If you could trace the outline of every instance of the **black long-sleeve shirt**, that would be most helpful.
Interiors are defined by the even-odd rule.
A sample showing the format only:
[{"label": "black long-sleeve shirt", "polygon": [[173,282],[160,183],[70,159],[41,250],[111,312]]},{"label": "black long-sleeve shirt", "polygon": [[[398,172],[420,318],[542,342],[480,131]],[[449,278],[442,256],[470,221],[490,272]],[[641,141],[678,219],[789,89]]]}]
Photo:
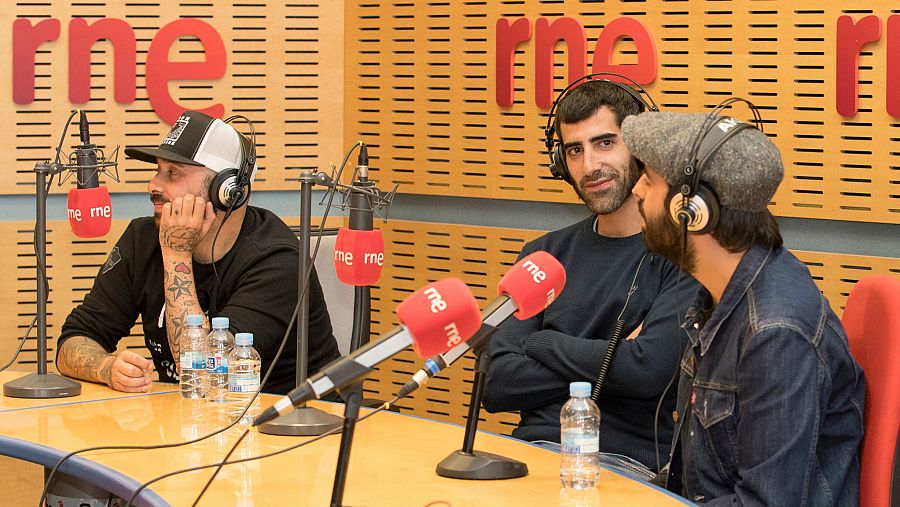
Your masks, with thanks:
[{"label": "black long-sleeve shirt", "polygon": [[[559,412],[569,395],[569,383],[575,381],[595,381],[616,323],[642,258],[647,252],[641,234],[623,238],[603,237],[594,231],[592,217],[539,238],[523,247],[520,258],[537,250],[546,250],[560,260],[567,272],[566,286],[559,298],[543,312],[527,320],[508,319],[497,331],[491,342],[492,359],[483,404],[488,411],[520,411],[521,420],[513,435],[526,440],[560,441]],[[647,254],[636,277],[637,290],[633,293],[622,318],[625,325],[599,400],[601,415],[601,452],[624,454],[655,469],[654,419],[657,402],[676,371],[681,343],[686,343],[686,337],[679,324],[689,301],[697,292],[698,284],[662,257]],[[660,459],[665,463],[673,429],[672,413],[675,405],[676,389],[672,385],[660,409],[659,428]],[[642,331],[633,339],[624,339],[640,325]]]},{"label": "black long-sleeve shirt", "polygon": [[[283,338],[298,298],[299,243],[296,237],[280,219],[268,210],[248,206],[237,240],[229,251],[216,265],[221,287],[217,281],[211,264],[192,263],[200,307],[211,317],[228,316],[232,332],[251,332],[254,336],[254,348],[260,353],[264,373],[269,366]],[[92,289],[66,319],[59,338],[59,345],[72,336],[87,336],[112,353],[121,338],[128,335],[140,314],[145,340],[161,381],[177,382],[176,363],[169,348],[164,313],[163,268],[158,229],[152,217],[134,219],[120,238],[96,277]],[[309,372],[315,372],[339,356],[324,298],[315,270],[310,280]],[[295,323],[282,354],[264,388],[266,392],[282,394],[295,387],[296,329]]]}]

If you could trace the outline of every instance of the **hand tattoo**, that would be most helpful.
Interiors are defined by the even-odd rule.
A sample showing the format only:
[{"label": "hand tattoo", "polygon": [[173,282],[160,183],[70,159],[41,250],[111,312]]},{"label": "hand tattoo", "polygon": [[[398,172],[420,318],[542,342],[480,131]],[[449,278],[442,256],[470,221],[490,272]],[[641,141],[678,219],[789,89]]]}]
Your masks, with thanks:
[{"label": "hand tattoo", "polygon": [[180,252],[193,252],[193,251],[200,239],[200,231],[184,226],[177,225],[175,226],[166,226],[161,231],[162,246]]}]

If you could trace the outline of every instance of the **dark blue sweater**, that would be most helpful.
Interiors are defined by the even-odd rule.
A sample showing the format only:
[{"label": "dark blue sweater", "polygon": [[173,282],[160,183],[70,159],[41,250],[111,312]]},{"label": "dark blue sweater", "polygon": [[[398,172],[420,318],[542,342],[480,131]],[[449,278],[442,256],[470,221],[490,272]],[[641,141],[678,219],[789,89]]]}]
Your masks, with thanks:
[{"label": "dark blue sweater", "polygon": [[[523,247],[520,257],[537,250],[546,250],[562,262],[567,272],[566,286],[559,298],[541,314],[524,321],[509,318],[494,335],[491,346],[492,361],[483,403],[487,411],[520,411],[521,421],[513,436],[526,440],[560,441],[559,412],[568,395],[569,382],[577,381],[594,382],[631,284],[646,249],[641,234],[623,238],[610,238],[598,235],[593,228],[594,216],[539,238]],[[686,344],[686,336],[679,326],[683,313],[700,286],[661,256],[647,255],[637,276],[636,288],[622,317],[625,325],[599,400],[601,415],[600,448],[602,452],[624,454],[655,470],[654,417],[658,401],[677,368],[681,341]],[[659,412],[658,438],[661,463],[667,462],[673,427],[672,414],[675,406],[676,386],[671,386]],[[625,340],[640,324],[642,329],[634,339]]]}]

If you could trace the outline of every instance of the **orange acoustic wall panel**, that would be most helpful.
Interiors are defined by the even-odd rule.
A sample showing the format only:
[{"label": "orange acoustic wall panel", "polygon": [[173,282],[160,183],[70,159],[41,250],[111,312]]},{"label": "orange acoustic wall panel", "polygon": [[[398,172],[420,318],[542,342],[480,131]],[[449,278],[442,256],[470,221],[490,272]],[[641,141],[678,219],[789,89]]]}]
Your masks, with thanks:
[{"label": "orange acoustic wall panel", "polygon": [[[719,1],[462,1],[371,1],[347,3],[345,131],[347,140],[360,138],[373,144],[374,172],[381,181],[401,183],[401,192],[573,203],[575,197],[562,182],[548,179],[543,139],[550,88],[560,92],[572,77],[592,71],[616,70],[641,81],[664,111],[701,111],[734,94],[751,100],[761,109],[766,129],[781,150],[787,173],[770,209],[778,216],[897,223],[900,210],[900,62],[894,42],[900,39],[900,15],[889,0],[843,2],[747,0]],[[732,114],[742,119],[751,117],[746,109],[737,108]]]},{"label": "orange acoustic wall panel", "polygon": [[[185,1],[177,0],[68,2],[60,0],[7,2],[0,16],[0,35],[6,49],[0,52],[0,68],[6,79],[0,80],[0,131],[4,149],[0,151],[0,194],[33,194],[34,183],[32,168],[37,160],[52,159],[69,111],[84,107],[91,123],[91,139],[110,155],[117,146],[156,145],[182,109],[202,109],[217,115],[241,114],[254,121],[259,147],[257,190],[298,189],[297,176],[300,169],[323,168],[342,155],[343,53],[343,3],[330,1],[292,2]],[[147,164],[128,159],[119,151],[118,183],[107,177],[102,178],[113,192],[144,192],[153,170]],[[77,122],[62,145],[67,154],[78,141]]]}]

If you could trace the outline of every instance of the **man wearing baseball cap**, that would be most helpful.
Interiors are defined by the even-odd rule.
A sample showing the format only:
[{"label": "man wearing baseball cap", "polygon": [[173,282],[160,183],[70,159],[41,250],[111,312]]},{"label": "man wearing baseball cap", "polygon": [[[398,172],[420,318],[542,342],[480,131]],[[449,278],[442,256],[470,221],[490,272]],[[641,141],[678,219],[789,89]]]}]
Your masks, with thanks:
[{"label": "man wearing baseball cap", "polygon": [[[229,124],[196,111],[183,112],[158,148],[126,148],[128,156],[158,166],[148,186],[154,216],[134,219],[117,242],[82,303],[71,312],[61,330],[57,356],[57,368],[66,375],[107,385],[123,392],[148,392],[151,386],[150,373],[155,365],[160,381],[177,382],[179,373],[180,336],[187,314],[203,314],[203,326],[208,331],[210,317],[228,316],[232,332],[252,332],[264,371],[269,368],[288,328],[298,295],[299,242],[289,228],[271,211],[246,205],[255,172],[255,145]],[[316,371],[339,356],[321,288],[313,269],[308,295],[310,303],[310,325],[309,370]],[[295,386],[296,340],[290,338],[264,390],[283,394]],[[132,351],[116,350],[119,340],[129,333],[140,315],[145,341],[153,363]]]},{"label": "man wearing baseball cap", "polygon": [[862,371],[851,355],[841,323],[813,281],[805,265],[784,248],[778,226],[767,207],[785,172],[778,150],[765,134],[743,123],[712,114],[646,113],[627,118],[622,125],[623,142],[646,167],[633,192],[639,199],[648,249],[670,258],[704,286],[687,310],[683,326],[692,340],[681,361],[674,450],[669,469],[669,487],[702,504],[789,506],[857,505],[859,492],[859,450],[863,429],[864,381]]}]

